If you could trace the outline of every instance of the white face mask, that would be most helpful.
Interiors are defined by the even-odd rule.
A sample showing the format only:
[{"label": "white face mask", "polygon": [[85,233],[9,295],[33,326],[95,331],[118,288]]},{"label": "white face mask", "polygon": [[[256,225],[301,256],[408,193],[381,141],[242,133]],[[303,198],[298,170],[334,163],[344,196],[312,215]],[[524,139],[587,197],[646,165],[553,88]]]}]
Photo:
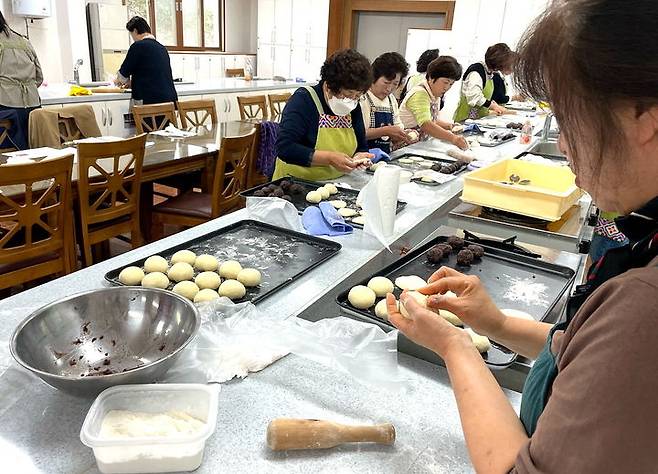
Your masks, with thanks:
[{"label": "white face mask", "polygon": [[358,104],[358,100],[348,98],[344,98],[340,99],[334,96],[327,101],[329,106],[334,113],[340,116],[344,116],[349,114],[355,109]]}]

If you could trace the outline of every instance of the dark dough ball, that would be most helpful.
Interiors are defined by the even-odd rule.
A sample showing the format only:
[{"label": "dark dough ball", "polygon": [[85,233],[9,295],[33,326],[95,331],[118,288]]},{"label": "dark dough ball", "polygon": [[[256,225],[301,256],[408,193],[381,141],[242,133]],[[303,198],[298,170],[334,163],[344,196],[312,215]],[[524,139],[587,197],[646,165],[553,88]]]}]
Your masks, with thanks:
[{"label": "dark dough ball", "polygon": [[433,164],[431,168],[432,170],[437,172],[441,172],[442,166],[441,164]]},{"label": "dark dough ball", "polygon": [[451,246],[453,250],[457,251],[461,250],[464,246],[464,240],[461,238],[457,236],[451,236],[447,238],[446,243]]},{"label": "dark dough ball", "polygon": [[289,195],[286,194],[282,196],[282,200],[283,199],[287,201],[292,202],[292,197]]},{"label": "dark dough ball", "polygon": [[445,243],[441,243],[434,246],[435,247],[440,249],[445,257],[447,257],[453,252],[453,248],[449,245]]},{"label": "dark dough ball", "polygon": [[435,245],[428,250],[426,254],[427,261],[435,264],[440,262],[443,258],[443,253],[442,249]]},{"label": "dark dough ball", "polygon": [[253,196],[258,197],[265,197],[266,195],[265,191],[263,189],[259,189],[255,191],[254,190]]},{"label": "dark dough ball", "polygon": [[277,187],[277,188],[273,190],[270,194],[271,197],[281,197],[284,195],[284,191],[280,188]]},{"label": "dark dough ball", "polygon": [[471,251],[473,254],[474,258],[478,260],[481,259],[484,255],[484,249],[482,246],[475,244],[470,244],[472,245],[468,245],[467,249]]},{"label": "dark dough ball", "polygon": [[293,195],[305,193],[304,192],[305,190],[304,186],[301,185],[297,183],[293,183],[290,187],[288,191],[291,194],[295,194]]},{"label": "dark dough ball", "polygon": [[451,165],[445,165],[441,166],[440,172],[444,174],[450,174],[454,172],[454,171]]},{"label": "dark dough ball", "polygon": [[462,249],[457,255],[457,265],[464,266],[470,266],[473,261],[474,257],[473,252],[467,249]]},{"label": "dark dough ball", "polygon": [[281,189],[285,191],[289,191],[288,190],[293,183],[289,180],[282,180],[280,184]]},{"label": "dark dough ball", "polygon": [[456,167],[456,170],[459,170],[468,164],[467,162],[459,160],[458,160],[452,165]]}]

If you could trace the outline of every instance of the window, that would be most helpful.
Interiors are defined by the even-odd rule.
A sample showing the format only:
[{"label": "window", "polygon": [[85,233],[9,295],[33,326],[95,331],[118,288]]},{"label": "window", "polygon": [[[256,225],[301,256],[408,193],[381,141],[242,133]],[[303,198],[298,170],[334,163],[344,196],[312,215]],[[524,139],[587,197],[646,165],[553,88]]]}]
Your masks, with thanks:
[{"label": "window", "polygon": [[127,0],[128,12],[129,16],[139,15],[147,19],[153,33],[159,41],[171,50],[219,50],[223,49],[222,38],[222,25],[223,0]]}]

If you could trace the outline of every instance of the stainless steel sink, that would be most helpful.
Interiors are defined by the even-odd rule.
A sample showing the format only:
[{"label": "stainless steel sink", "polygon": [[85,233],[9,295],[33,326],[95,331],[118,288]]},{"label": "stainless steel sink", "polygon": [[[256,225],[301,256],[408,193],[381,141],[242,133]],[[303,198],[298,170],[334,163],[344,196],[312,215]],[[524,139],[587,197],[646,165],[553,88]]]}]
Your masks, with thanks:
[{"label": "stainless steel sink", "polygon": [[556,156],[561,157],[566,157],[559,149],[557,141],[549,140],[547,141],[540,141],[534,144],[528,151],[532,153],[548,155]]},{"label": "stainless steel sink", "polygon": [[[83,82],[79,84],[78,85],[82,87],[93,87],[106,86],[110,86],[111,84],[110,82],[104,81],[93,81],[91,82]],[[70,83],[74,84],[75,82],[74,81],[70,81]]]}]

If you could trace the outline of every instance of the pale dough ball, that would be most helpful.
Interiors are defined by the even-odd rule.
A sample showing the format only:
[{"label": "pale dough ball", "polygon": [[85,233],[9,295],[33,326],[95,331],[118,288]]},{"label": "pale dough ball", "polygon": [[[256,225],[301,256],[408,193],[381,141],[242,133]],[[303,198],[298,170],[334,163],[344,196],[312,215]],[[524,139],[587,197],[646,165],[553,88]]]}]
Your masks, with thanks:
[{"label": "pale dough ball", "polygon": [[314,204],[319,203],[322,199],[322,195],[320,192],[316,191],[311,191],[307,193],[306,197],[306,201]]},{"label": "pale dough ball", "polygon": [[427,285],[426,281],[419,277],[420,276],[413,275],[409,276],[401,276],[395,279],[395,285],[403,290],[415,291]]},{"label": "pale dough ball", "polygon": [[237,276],[237,280],[242,283],[246,287],[253,287],[258,286],[261,282],[261,273],[257,269],[249,268],[245,268],[240,271]]},{"label": "pale dough ball", "polygon": [[370,279],[367,286],[374,291],[377,297],[385,297],[387,293],[393,293],[394,286],[391,280],[385,277],[381,276],[377,276]]},{"label": "pale dough ball", "polygon": [[[417,303],[421,305],[422,307],[427,308],[427,296],[420,293],[416,291],[408,291],[406,295],[413,297]],[[405,307],[404,303],[400,302],[400,312],[404,317],[408,319],[412,319]]]},{"label": "pale dough ball", "polygon": [[124,268],[119,275],[119,281],[125,285],[131,285],[129,286],[139,285],[144,277],[144,272],[141,268],[134,266]]},{"label": "pale dough ball", "polygon": [[531,315],[523,311],[512,309],[502,309],[501,312],[503,312],[506,316],[519,318],[521,319],[525,319],[533,321],[535,320]]},{"label": "pale dough ball", "polygon": [[203,271],[215,271],[218,266],[218,260],[214,256],[205,254],[197,257],[194,263],[194,267],[198,270]]},{"label": "pale dough ball", "polygon": [[188,299],[193,300],[199,291],[199,287],[195,283],[191,281],[181,281],[174,286],[172,290],[173,292],[178,294]]},{"label": "pale dough ball", "polygon": [[347,204],[345,201],[339,200],[332,200],[328,202],[335,208],[338,209],[346,208]]},{"label": "pale dough ball", "polygon": [[432,177],[426,176],[424,176],[421,178],[421,182],[430,183],[435,182],[435,181]]},{"label": "pale dough ball", "polygon": [[380,161],[370,166],[369,170],[373,171],[373,172],[377,170],[380,167],[386,166],[386,163],[382,161]]},{"label": "pale dough ball", "polygon": [[217,289],[221,283],[221,278],[217,273],[209,271],[199,273],[195,279],[196,285],[201,289]]},{"label": "pale dough ball", "polygon": [[220,265],[219,272],[220,276],[227,279],[231,279],[236,280],[238,273],[243,269],[240,263],[234,260],[229,260],[224,262]]},{"label": "pale dough ball", "polygon": [[194,298],[194,303],[206,302],[211,301],[220,297],[218,293],[215,290],[206,288],[207,289],[202,289],[198,292]]},{"label": "pale dough ball", "polygon": [[367,309],[375,304],[376,296],[375,292],[371,289],[366,286],[361,285],[357,285],[350,290],[348,294],[348,300],[353,307],[360,309]]},{"label": "pale dough ball", "polygon": [[358,216],[354,218],[353,217],[352,222],[355,224],[364,225],[365,223],[365,216]]},{"label": "pale dough ball", "polygon": [[422,162],[426,160],[422,157],[418,156],[413,156],[409,158],[409,159],[416,162]]},{"label": "pale dough ball", "polygon": [[141,284],[144,287],[166,289],[170,282],[168,278],[164,273],[160,272],[153,272],[148,274],[142,279]]},{"label": "pale dough ball", "polygon": [[331,195],[339,193],[338,192],[337,186],[332,183],[328,183],[324,185],[324,189],[325,187],[329,192]]},{"label": "pale dough ball", "polygon": [[223,282],[220,286],[218,292],[220,296],[226,296],[232,300],[239,299],[245,296],[246,292],[245,286],[237,280],[230,279]]},{"label": "pale dough ball", "polygon": [[375,306],[375,312],[376,316],[387,321],[388,321],[388,316],[389,318],[386,299],[381,299]]},{"label": "pale dough ball", "polygon": [[438,314],[450,323],[456,326],[463,326],[463,323],[460,318],[453,313],[449,311],[441,309]]},{"label": "pale dough ball", "polygon": [[328,199],[330,195],[330,193],[328,189],[324,187],[321,187],[317,189],[317,192],[319,192],[322,200]]},{"label": "pale dough ball", "polygon": [[427,161],[425,161],[418,164],[423,168],[431,168],[434,164],[434,163]]},{"label": "pale dough ball", "polygon": [[148,257],[144,263],[144,270],[146,273],[157,272],[165,273],[169,270],[169,265],[166,259],[158,255]]},{"label": "pale dough ball", "polygon": [[337,211],[340,216],[345,217],[351,217],[356,215],[359,213],[355,210],[350,208],[342,208]]},{"label": "pale dough ball", "polygon": [[485,336],[477,334],[471,328],[466,328],[465,331],[470,335],[471,339],[477,350],[481,353],[485,353],[491,348],[491,344],[489,338]]},{"label": "pale dough ball", "polygon": [[414,160],[406,158],[402,158],[398,160],[399,163],[406,164],[413,164],[414,162]]},{"label": "pale dough ball", "polygon": [[186,263],[190,265],[194,265],[196,258],[196,254],[189,250],[180,250],[175,253],[171,258],[171,263],[174,264],[181,262]]},{"label": "pale dough ball", "polygon": [[169,270],[167,274],[170,280],[178,282],[186,280],[191,280],[194,275],[194,271],[192,265],[188,263],[182,262],[178,262],[173,265]]}]

